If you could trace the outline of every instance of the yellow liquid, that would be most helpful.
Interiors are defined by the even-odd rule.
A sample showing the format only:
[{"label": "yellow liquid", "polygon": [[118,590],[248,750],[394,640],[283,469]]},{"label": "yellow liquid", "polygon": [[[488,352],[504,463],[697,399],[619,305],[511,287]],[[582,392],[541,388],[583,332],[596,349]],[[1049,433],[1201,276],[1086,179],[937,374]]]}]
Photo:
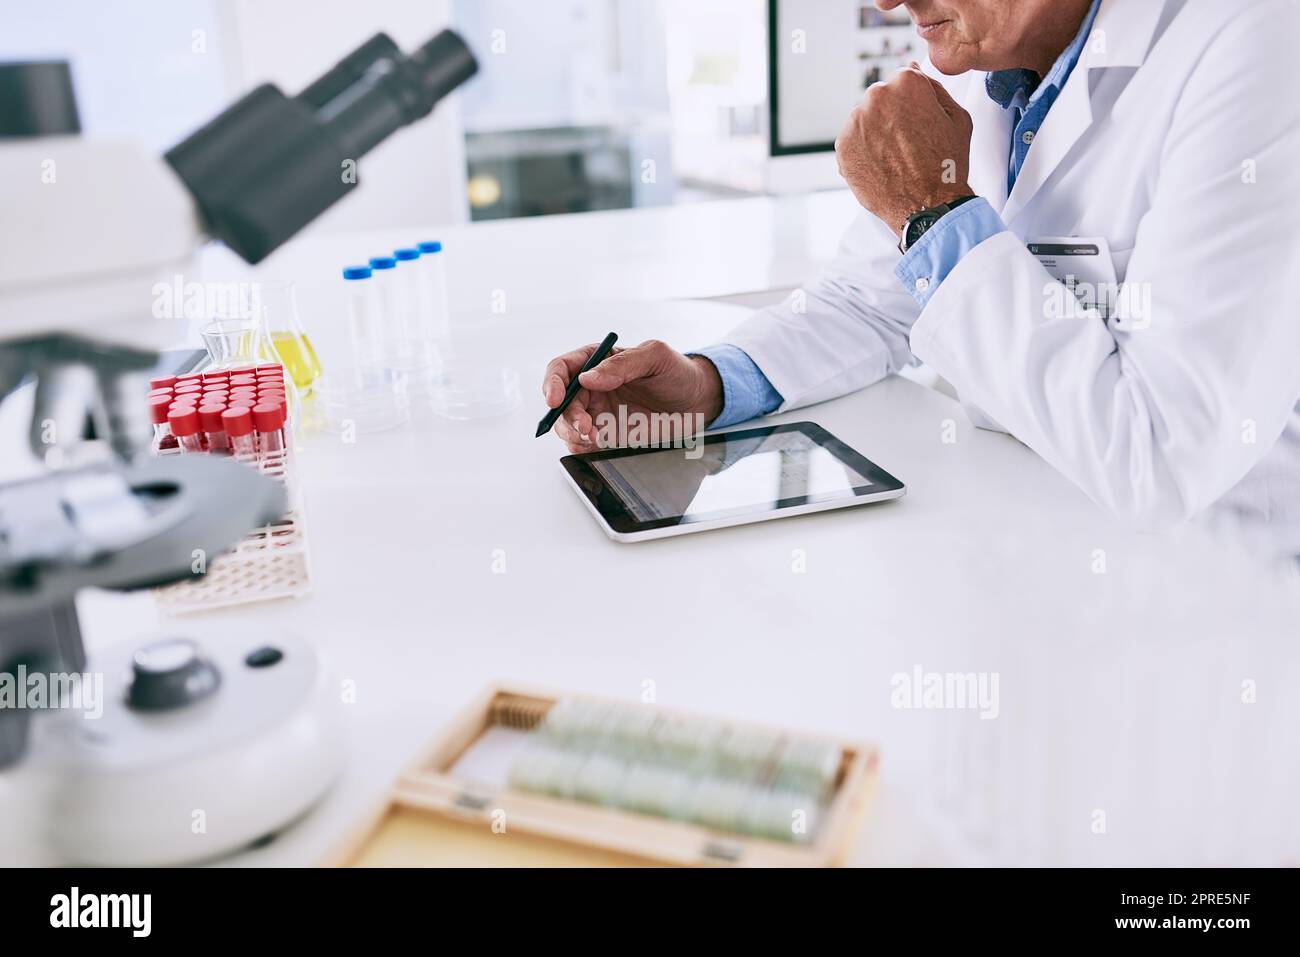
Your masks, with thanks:
[{"label": "yellow liquid", "polygon": [[296,336],[287,332],[273,332],[270,337],[271,343],[294,383],[300,391],[305,392],[322,372],[321,364],[314,350],[305,334]]}]

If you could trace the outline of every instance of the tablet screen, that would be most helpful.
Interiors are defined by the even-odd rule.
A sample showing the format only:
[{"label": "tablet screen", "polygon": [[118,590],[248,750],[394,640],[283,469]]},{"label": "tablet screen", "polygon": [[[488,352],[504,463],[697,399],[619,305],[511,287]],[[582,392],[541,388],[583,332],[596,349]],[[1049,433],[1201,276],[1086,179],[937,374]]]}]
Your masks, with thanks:
[{"label": "tablet screen", "polygon": [[619,449],[566,457],[562,462],[606,520],[618,531],[651,529],[671,524],[721,520],[801,505],[856,497],[901,487],[900,483],[812,422],[708,435],[694,448]]},{"label": "tablet screen", "polygon": [[685,449],[662,449],[645,454],[592,462],[594,467],[637,521],[648,522],[670,517],[723,516],[783,500],[834,493],[851,494],[854,488],[871,486],[872,482],[799,431],[750,437],[703,447],[698,458],[689,459]]}]

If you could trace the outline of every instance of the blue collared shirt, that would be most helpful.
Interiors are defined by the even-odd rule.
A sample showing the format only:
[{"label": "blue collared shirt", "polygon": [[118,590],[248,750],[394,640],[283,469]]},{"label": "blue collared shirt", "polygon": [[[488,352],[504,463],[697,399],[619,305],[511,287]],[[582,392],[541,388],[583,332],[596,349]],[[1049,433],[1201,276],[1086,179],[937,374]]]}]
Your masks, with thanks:
[{"label": "blue collared shirt", "polygon": [[[986,93],[1003,108],[1017,111],[1008,159],[1008,193],[1013,187],[1034,138],[1081,55],[1101,1],[1094,0],[1071,44],[1062,52],[1044,78],[1025,68],[990,72],[986,78]],[[1007,226],[984,198],[978,198],[965,203],[942,218],[909,249],[895,268],[895,275],[922,308],[966,253]],[[724,395],[723,411],[710,427],[726,426],[774,411],[785,400],[744,351],[732,345],[720,344],[695,351],[712,361],[722,380]]]},{"label": "blue collared shirt", "polygon": [[[1072,42],[1059,56],[1044,78],[1028,69],[1012,69],[988,73],[985,83],[987,95],[1004,109],[1015,110],[1016,119],[1010,144],[1007,180],[1008,193],[1013,188],[1034,139],[1081,55],[1101,0],[1094,0]],[[982,197],[965,203],[952,213],[944,216],[908,250],[895,268],[895,275],[922,308],[965,254],[981,242],[1006,228],[1000,217]]]}]

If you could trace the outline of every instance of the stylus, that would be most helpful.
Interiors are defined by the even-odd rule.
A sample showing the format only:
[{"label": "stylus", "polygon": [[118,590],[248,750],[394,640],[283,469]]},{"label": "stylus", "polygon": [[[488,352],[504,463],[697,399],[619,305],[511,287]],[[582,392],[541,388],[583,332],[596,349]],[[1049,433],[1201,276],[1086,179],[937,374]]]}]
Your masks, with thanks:
[{"label": "stylus", "polygon": [[539,437],[549,432],[581,388],[579,381],[580,375],[593,368],[606,358],[617,340],[617,333],[610,332],[586,361],[576,375],[574,375],[568,386],[564,397],[560,405],[550,410],[539,422],[535,437]]}]

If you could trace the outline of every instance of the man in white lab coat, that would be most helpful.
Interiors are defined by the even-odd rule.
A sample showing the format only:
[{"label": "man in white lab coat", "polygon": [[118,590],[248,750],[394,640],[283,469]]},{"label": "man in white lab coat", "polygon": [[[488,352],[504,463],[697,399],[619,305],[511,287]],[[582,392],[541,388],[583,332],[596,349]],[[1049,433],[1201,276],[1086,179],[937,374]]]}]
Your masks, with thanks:
[{"label": "man in white lab coat", "polygon": [[[954,387],[977,425],[1011,432],[1108,510],[1151,527],[1206,513],[1226,515],[1268,530],[1275,545],[1300,554],[1300,177],[1299,1],[1287,0],[876,0],[881,8],[907,7],[941,80],[916,66],[869,88],[836,141],[840,170],[865,211],[845,235],[838,259],[819,277],[779,305],[759,311],[720,343],[686,357],[655,341],[618,352],[581,377],[583,388],[555,429],[574,452],[595,447],[594,414],[615,409],[697,413],[716,426],[821,401],[870,384],[914,361],[924,361]],[[542,392],[553,407],[593,346],[556,358],[546,370]]]}]

